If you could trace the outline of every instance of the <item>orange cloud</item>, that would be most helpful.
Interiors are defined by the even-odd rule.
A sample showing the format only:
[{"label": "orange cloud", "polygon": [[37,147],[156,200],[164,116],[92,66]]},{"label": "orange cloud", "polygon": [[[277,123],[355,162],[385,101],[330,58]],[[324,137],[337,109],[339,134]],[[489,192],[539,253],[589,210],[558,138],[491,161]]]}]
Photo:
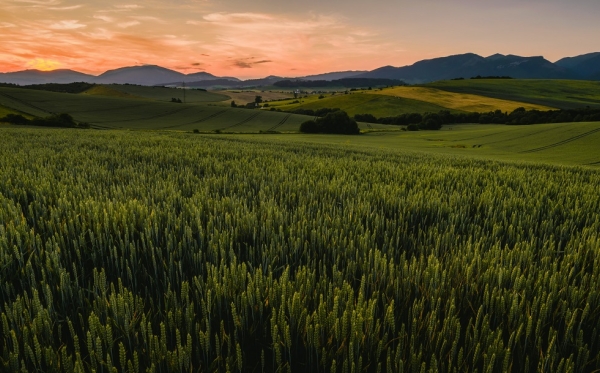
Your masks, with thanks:
[{"label": "orange cloud", "polygon": [[299,75],[335,70],[379,67],[377,61],[388,53],[388,48],[376,39],[376,35],[370,30],[354,26],[346,19],[330,15],[304,14],[289,16],[258,12],[234,13],[201,11],[208,1],[183,1],[179,8],[175,4],[171,10],[164,4],[158,7],[157,2],[120,4],[113,0],[106,0],[101,6],[89,3],[82,7],[68,0],[21,0],[21,8],[29,6],[26,17],[12,8],[0,4],[0,13],[10,14],[0,24],[0,46],[0,71],[13,71],[28,68],[49,68],[58,66],[95,74],[119,67],[141,64],[155,64],[187,72],[191,69],[206,70],[217,75],[235,75],[244,78],[272,75]]},{"label": "orange cloud", "polygon": [[35,58],[27,63],[27,67],[31,69],[35,69],[43,71],[49,71],[54,70],[60,68],[61,64],[60,62],[41,58]]}]

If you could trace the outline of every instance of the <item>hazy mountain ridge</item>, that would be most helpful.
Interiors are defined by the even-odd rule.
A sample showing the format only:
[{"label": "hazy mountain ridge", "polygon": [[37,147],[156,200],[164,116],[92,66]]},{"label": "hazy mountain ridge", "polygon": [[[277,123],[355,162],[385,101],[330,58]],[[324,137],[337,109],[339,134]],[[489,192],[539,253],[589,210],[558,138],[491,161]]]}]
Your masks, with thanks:
[{"label": "hazy mountain ridge", "polygon": [[212,87],[235,88],[265,86],[284,79],[305,80],[335,80],[351,78],[386,79],[402,80],[410,84],[424,83],[461,77],[466,78],[478,76],[506,76],[523,79],[579,79],[600,80],[600,51],[573,57],[567,57],[553,63],[540,56],[525,57],[513,55],[496,54],[486,57],[471,53],[462,54],[419,61],[412,65],[400,67],[386,66],[370,71],[340,71],[293,78],[270,76],[260,79],[241,80],[234,77],[219,77],[206,72],[200,72],[185,74],[156,65],[132,66],[110,70],[96,76],[66,69],[50,71],[29,70],[7,73],[0,73],[0,82],[23,85],[53,83],[66,83],[81,82],[107,84],[172,85],[178,86],[184,83],[191,87],[205,88]]},{"label": "hazy mountain ridge", "polygon": [[600,52],[596,52],[579,56],[563,58],[555,63],[556,65],[564,67],[570,69],[576,73],[582,78],[586,78],[596,80],[600,78]]},{"label": "hazy mountain ridge", "polygon": [[321,80],[330,81],[343,79],[352,78],[358,75],[363,74],[369,71],[363,71],[355,70],[357,71],[351,70],[353,71],[343,71],[326,73],[306,76],[301,78],[297,78],[297,80],[310,80],[308,81]]},{"label": "hazy mountain ridge", "polygon": [[540,56],[526,57],[496,54],[486,58],[472,53],[463,54],[420,61],[412,65],[403,67],[395,67],[387,66],[355,77],[399,79],[413,84],[458,78],[468,78],[478,76],[507,76],[524,79],[567,79],[578,78],[577,74],[566,68],[556,65]]},{"label": "hazy mountain ridge", "polygon": [[72,70],[64,69],[49,71],[32,70],[26,70],[9,73],[0,73],[0,82],[17,84],[22,85],[53,83],[59,83],[64,84],[76,82],[89,82],[95,78],[95,76],[78,72]]}]

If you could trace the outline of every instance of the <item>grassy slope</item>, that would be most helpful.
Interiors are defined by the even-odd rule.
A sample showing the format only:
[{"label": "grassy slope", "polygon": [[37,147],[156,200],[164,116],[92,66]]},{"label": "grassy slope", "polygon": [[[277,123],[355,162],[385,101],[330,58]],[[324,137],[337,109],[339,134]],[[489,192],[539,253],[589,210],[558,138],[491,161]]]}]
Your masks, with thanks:
[{"label": "grassy slope", "polygon": [[551,107],[515,101],[505,100],[477,95],[444,91],[439,89],[423,87],[395,87],[393,88],[387,88],[380,91],[374,91],[375,94],[390,96],[400,97],[428,102],[434,104],[450,109],[471,112],[486,112],[498,110],[510,112],[520,107],[524,107],[529,110],[533,109],[544,110],[551,110]]},{"label": "grassy slope", "polygon": [[476,80],[440,81],[424,85],[424,87],[440,89],[451,92],[472,94],[508,100],[512,100],[564,109],[577,108],[588,106],[600,109],[600,82],[567,80],[522,80]]},{"label": "grassy slope", "polygon": [[[278,131],[297,131],[301,123],[311,117],[277,112],[241,109],[236,109],[205,103],[178,104],[169,102],[147,100],[135,98],[82,94],[78,95],[10,88],[0,88],[0,104],[34,116],[46,116],[53,112],[63,112],[71,114],[76,120],[91,123],[93,127],[105,129],[113,128],[118,129],[187,130],[241,132]],[[383,126],[372,125],[363,128],[387,128]]]},{"label": "grassy slope", "polygon": [[600,122],[585,123],[548,124],[524,126],[490,125],[460,125],[446,126],[441,131],[397,132],[375,132],[357,136],[315,135],[275,135],[269,139],[287,139],[291,141],[326,144],[347,147],[355,149],[378,149],[382,151],[411,151],[455,155],[485,159],[536,162],[570,165],[588,165],[600,168],[600,130]]},{"label": "grassy slope", "polygon": [[0,118],[5,116],[8,114],[19,114],[19,112],[10,108],[0,105]]},{"label": "grassy slope", "polygon": [[[178,98],[182,100],[184,99],[184,91],[180,89],[161,87],[152,87],[132,85],[118,85],[108,85],[105,87],[130,95],[157,101],[171,101],[171,98]],[[224,101],[229,99],[229,97],[225,95],[212,92],[190,89],[185,89],[185,99],[187,103],[204,103]]]},{"label": "grassy slope", "polygon": [[314,95],[304,98],[299,99],[300,103],[293,104],[293,100],[268,103],[271,107],[275,107],[284,110],[304,109],[337,108],[345,111],[350,115],[369,113],[377,117],[395,116],[400,114],[417,112],[421,113],[430,112],[436,112],[447,109],[443,106],[418,100],[413,99],[380,95],[362,92],[358,92],[347,94],[338,94],[334,96],[330,94],[326,94],[324,99],[318,99],[318,95]]},{"label": "grassy slope", "polygon": [[256,96],[261,96],[264,101],[279,100],[284,99],[293,98],[293,92],[272,91],[252,90],[220,90],[211,92],[216,93],[229,97],[224,101],[222,101],[221,104],[226,105],[230,105],[232,99],[238,105],[245,105],[246,103],[255,102]]},{"label": "grassy slope", "polygon": [[114,88],[108,85],[97,85],[82,93],[85,95],[114,97],[127,98],[143,98]]},{"label": "grassy slope", "polygon": [[[398,115],[404,113],[417,112],[421,113],[448,110],[456,112],[487,112],[496,110],[511,111],[519,107],[524,107],[528,109],[549,110],[559,107],[547,104],[533,103],[529,101],[519,100],[509,96],[496,98],[489,95],[473,94],[469,92],[453,92],[447,90],[428,87],[397,87],[374,90],[354,92],[348,95],[339,95],[324,94],[326,98],[318,99],[318,95],[313,95],[300,99],[300,103],[293,103],[294,99],[271,103],[269,105],[283,109],[281,110],[332,108],[336,107],[346,111],[351,115],[369,113],[378,117]],[[463,81],[467,88],[470,81]]]}]

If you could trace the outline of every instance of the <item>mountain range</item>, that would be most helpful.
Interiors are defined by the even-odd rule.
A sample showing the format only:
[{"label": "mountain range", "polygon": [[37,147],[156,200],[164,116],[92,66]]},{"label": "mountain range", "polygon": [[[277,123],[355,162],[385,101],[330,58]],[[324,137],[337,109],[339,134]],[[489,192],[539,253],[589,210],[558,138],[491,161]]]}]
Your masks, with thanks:
[{"label": "mountain range", "polygon": [[[332,80],[353,78],[389,79],[402,80],[410,84],[425,83],[440,80],[481,76],[506,76],[523,79],[567,79],[600,80],[600,51],[573,57],[563,58],[553,63],[540,56],[526,57],[497,54],[487,57],[469,53],[420,61],[412,65],[401,67],[386,66],[370,71],[343,71],[293,78],[295,80]],[[191,87],[205,88],[218,86],[232,88],[271,85],[278,81],[291,78],[285,77],[271,76],[261,79],[241,80],[234,77],[218,77],[206,72],[186,74],[154,65],[125,67],[107,71],[100,75],[96,76],[65,69],[50,71],[29,70],[7,73],[0,73],[0,82],[24,85],[34,84],[83,82],[107,84],[169,85],[180,85],[184,83]]]}]

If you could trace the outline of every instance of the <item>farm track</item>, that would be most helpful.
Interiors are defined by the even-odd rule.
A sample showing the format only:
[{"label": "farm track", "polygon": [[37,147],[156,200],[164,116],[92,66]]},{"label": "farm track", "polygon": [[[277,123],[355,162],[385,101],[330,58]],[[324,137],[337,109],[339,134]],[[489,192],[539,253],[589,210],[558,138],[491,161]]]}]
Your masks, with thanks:
[{"label": "farm track", "polygon": [[262,113],[260,112],[258,112],[239,122],[235,124],[221,128],[220,130],[224,130],[229,129],[240,126],[244,124],[249,122],[257,117]]},{"label": "farm track", "polygon": [[536,148],[520,152],[523,153],[531,153],[545,150],[560,146],[569,143],[586,137],[593,134],[600,132],[600,128],[595,128],[597,129],[592,130],[559,142],[541,147]]},{"label": "farm track", "polygon": [[[188,123],[184,123],[183,124],[179,124],[168,126],[162,127],[159,129],[171,129],[184,126],[190,124]],[[203,110],[202,110],[197,113],[199,113],[203,112]]]},{"label": "farm track", "polygon": [[216,117],[228,111],[229,110],[222,110],[220,111],[215,113],[208,116],[192,122],[186,123],[185,124],[185,125],[201,123],[207,121]]},{"label": "farm track", "polygon": [[493,132],[495,133],[486,134],[488,135],[478,136],[472,137],[460,139],[452,140],[454,142],[464,141],[469,140],[478,139],[486,137],[494,136],[499,134],[503,134],[505,132]]},{"label": "farm track", "polygon": [[281,121],[272,127],[267,130],[268,131],[273,131],[275,130],[284,124],[290,118],[292,114],[290,113],[283,117]]},{"label": "farm track", "polygon": [[93,123],[88,123],[90,124],[90,128],[100,130],[109,130],[118,129],[122,129],[122,127],[114,127],[98,125]]},{"label": "farm track", "polygon": [[[111,111],[115,111],[125,109],[132,109],[141,107],[145,107],[148,105],[146,104],[137,104],[135,105],[129,105],[111,108]],[[79,113],[87,114],[97,112],[102,112],[106,111],[106,108],[100,108],[98,109],[87,110],[79,111],[72,111],[70,112],[74,114]]]},{"label": "farm track", "polygon": [[503,140],[501,140],[485,143],[481,144],[484,145],[495,144],[505,142],[516,140],[532,136],[534,136],[547,132],[555,130],[560,128],[562,127],[556,127],[548,129],[540,131],[539,131],[525,135],[511,138]]},{"label": "farm track", "polygon": [[53,112],[41,108],[28,102],[15,97],[7,94],[5,93],[0,93],[0,95],[5,97],[9,99],[31,108],[37,110],[50,114],[53,114]]},{"label": "farm track", "polygon": [[182,112],[191,108],[192,107],[187,107],[183,108],[180,108],[167,112],[147,117],[142,118],[138,118],[121,120],[117,120],[98,122],[99,123],[117,123],[130,122],[144,120],[150,120],[164,117]]}]

